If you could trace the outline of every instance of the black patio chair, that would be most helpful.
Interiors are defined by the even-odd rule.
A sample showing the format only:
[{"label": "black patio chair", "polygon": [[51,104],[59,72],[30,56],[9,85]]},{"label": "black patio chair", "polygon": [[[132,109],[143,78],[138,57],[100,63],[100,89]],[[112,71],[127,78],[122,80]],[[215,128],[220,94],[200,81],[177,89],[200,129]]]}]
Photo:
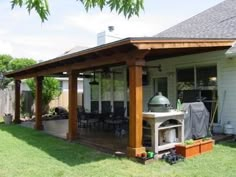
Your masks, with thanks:
[{"label": "black patio chair", "polygon": [[95,127],[96,123],[100,120],[94,116],[93,117],[93,113],[89,113],[85,112],[85,111],[84,107],[80,106],[78,108],[78,126],[82,128],[88,128]]},{"label": "black patio chair", "polygon": [[112,129],[117,129],[117,128],[121,129],[125,119],[125,114],[126,108],[122,107],[118,108],[116,108],[114,112],[114,113],[111,114],[110,117],[109,116],[106,120],[105,118],[105,123],[108,124],[108,127],[112,126],[114,128]]}]

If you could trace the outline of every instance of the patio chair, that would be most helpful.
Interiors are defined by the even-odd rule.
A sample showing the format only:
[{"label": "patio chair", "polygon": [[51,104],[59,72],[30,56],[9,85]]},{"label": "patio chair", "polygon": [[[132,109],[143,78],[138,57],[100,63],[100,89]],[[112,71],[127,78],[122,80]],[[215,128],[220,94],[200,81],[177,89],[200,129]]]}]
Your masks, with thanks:
[{"label": "patio chair", "polygon": [[95,127],[96,123],[100,120],[94,116],[93,117],[93,113],[89,113],[85,112],[85,111],[84,107],[80,106],[78,108],[78,126],[82,128],[88,128]]},{"label": "patio chair", "polygon": [[125,114],[126,108],[122,107],[118,108],[117,108],[114,113],[111,114],[109,118],[105,119],[105,123],[108,124],[108,128],[110,126],[113,126],[113,129],[119,128],[120,130],[122,127],[122,125],[125,119]]}]

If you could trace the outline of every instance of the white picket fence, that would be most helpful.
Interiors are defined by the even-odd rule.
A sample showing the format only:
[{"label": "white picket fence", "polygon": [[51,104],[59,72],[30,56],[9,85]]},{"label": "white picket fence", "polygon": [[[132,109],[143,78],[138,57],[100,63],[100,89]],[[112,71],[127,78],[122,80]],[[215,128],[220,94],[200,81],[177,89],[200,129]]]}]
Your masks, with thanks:
[{"label": "white picket fence", "polygon": [[14,107],[15,97],[14,92],[13,90],[9,88],[10,89],[0,90],[0,116],[3,116],[5,112],[6,113],[12,113],[10,114],[14,115]]}]

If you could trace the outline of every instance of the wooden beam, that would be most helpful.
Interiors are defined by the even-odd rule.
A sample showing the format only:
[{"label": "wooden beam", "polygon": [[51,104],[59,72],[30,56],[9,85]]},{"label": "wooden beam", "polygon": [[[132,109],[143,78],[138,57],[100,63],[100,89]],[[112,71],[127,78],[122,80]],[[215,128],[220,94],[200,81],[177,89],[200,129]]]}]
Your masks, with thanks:
[{"label": "wooden beam", "polygon": [[149,49],[165,49],[182,48],[190,48],[207,47],[217,47],[230,46],[232,45],[232,41],[188,41],[178,40],[180,41],[175,41],[157,42],[152,42],[144,43],[146,42],[141,43],[137,43],[133,44],[140,50]]},{"label": "wooden beam", "polygon": [[[155,39],[149,40],[139,40],[137,39],[131,40],[127,40],[121,41],[114,45],[106,45],[83,51],[56,58],[56,59],[41,63],[23,70],[6,74],[7,77],[13,77],[17,79],[25,79],[25,78],[41,76],[52,74],[69,70],[84,70],[102,66],[107,65],[118,64],[116,63],[124,62],[126,55],[133,51],[142,50],[168,49],[180,48],[195,48],[204,47],[208,48],[213,47],[222,47],[226,46],[231,47],[233,40],[162,40],[158,39],[154,40]],[[119,53],[120,49],[124,49],[125,48],[131,48],[128,52]],[[98,58],[95,59],[90,57],[98,54],[99,52]],[[106,57],[106,53],[112,54]]]},{"label": "wooden beam", "polygon": [[71,141],[78,138],[78,125],[77,108],[77,73],[74,71],[70,71],[69,73],[68,71],[69,79],[69,117],[68,128],[67,139]]},{"label": "wooden beam", "polygon": [[[129,117],[130,115],[129,122],[129,144],[127,149],[128,151],[128,156],[134,157],[138,154],[140,154],[145,151],[145,149],[142,145],[142,132],[143,124],[142,126],[143,120],[142,116],[143,104],[143,98],[142,77],[142,68],[145,64],[144,59],[143,60],[142,57],[138,60],[135,60],[134,57],[131,61],[133,62],[128,62],[129,72],[129,80],[130,100],[130,107],[129,105],[130,110]],[[136,56],[139,57],[141,56]]]},{"label": "wooden beam", "polygon": [[28,69],[19,69],[21,70],[11,72],[4,74],[7,77],[14,77],[14,78],[18,75],[23,73],[20,72],[23,72],[27,70],[32,70],[33,72],[36,68],[40,68],[46,65],[49,65],[65,61],[73,58],[86,56],[91,54],[95,52],[100,52],[111,49],[112,48],[116,48],[122,46],[129,46],[130,44],[130,39],[127,38],[119,41],[108,44],[102,45],[95,47],[87,49],[69,54],[60,56],[56,58],[43,62],[39,63],[29,67],[26,68]]},{"label": "wooden beam", "polygon": [[43,130],[42,117],[42,105],[43,107],[42,98],[42,92],[43,86],[42,88],[43,77],[36,77],[35,79],[36,85],[35,102],[35,127],[33,127],[37,130]]},{"label": "wooden beam", "polygon": [[[34,77],[42,75],[41,70],[42,71],[46,71],[45,66],[50,66],[51,70],[58,64],[61,68],[63,64],[69,65],[68,62],[72,62],[80,60],[81,63],[81,58],[87,58],[95,53],[105,53],[111,51],[118,51],[125,48],[130,49],[129,51],[136,50],[150,49],[171,48],[176,48],[199,47],[209,47],[226,46],[230,47],[235,40],[221,39],[223,40],[213,39],[206,40],[204,39],[190,39],[162,40],[158,38],[128,38],[119,41],[104,45],[77,52],[70,54],[61,56],[51,60],[34,65],[25,69],[20,70],[4,74],[8,77],[12,77],[16,78],[17,77],[23,79],[23,78]],[[33,74],[38,68],[40,70],[36,73],[41,73],[37,75]],[[45,75],[49,74],[53,74],[54,71],[50,72],[50,68],[49,70]],[[92,63],[96,63],[98,61],[93,59]],[[26,75],[25,74],[26,71],[29,71],[30,73]],[[59,72],[63,70],[63,67]],[[123,53],[124,55],[127,53]],[[88,62],[91,63],[91,61]]]},{"label": "wooden beam", "polygon": [[[56,73],[74,70],[85,70],[89,69],[102,67],[106,65],[124,64],[126,62],[128,54],[130,53],[121,53],[123,54],[118,54],[100,58],[96,59],[98,60],[93,60],[92,58],[85,61],[77,61],[79,62],[69,64],[65,66],[53,66],[50,68],[43,70],[34,72],[27,74],[23,74],[15,77],[15,78],[20,79],[22,79],[34,77],[43,76]],[[133,51],[129,52],[131,53],[135,52]]]},{"label": "wooden beam", "polygon": [[20,119],[20,93],[21,81],[19,80],[15,80],[15,114],[14,123],[19,124],[21,122]]}]

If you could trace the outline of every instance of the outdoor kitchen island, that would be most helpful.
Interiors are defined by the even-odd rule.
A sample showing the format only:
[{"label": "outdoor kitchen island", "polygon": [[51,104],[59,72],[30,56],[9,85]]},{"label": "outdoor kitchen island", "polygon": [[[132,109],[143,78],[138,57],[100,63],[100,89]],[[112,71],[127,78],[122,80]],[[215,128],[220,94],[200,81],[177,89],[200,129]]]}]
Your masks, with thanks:
[{"label": "outdoor kitchen island", "polygon": [[180,111],[171,110],[168,112],[143,112],[143,118],[144,122],[143,127],[143,143],[147,150],[153,151],[153,152],[157,153],[160,151],[166,150],[174,148],[176,144],[183,143],[184,141],[184,113]]}]

